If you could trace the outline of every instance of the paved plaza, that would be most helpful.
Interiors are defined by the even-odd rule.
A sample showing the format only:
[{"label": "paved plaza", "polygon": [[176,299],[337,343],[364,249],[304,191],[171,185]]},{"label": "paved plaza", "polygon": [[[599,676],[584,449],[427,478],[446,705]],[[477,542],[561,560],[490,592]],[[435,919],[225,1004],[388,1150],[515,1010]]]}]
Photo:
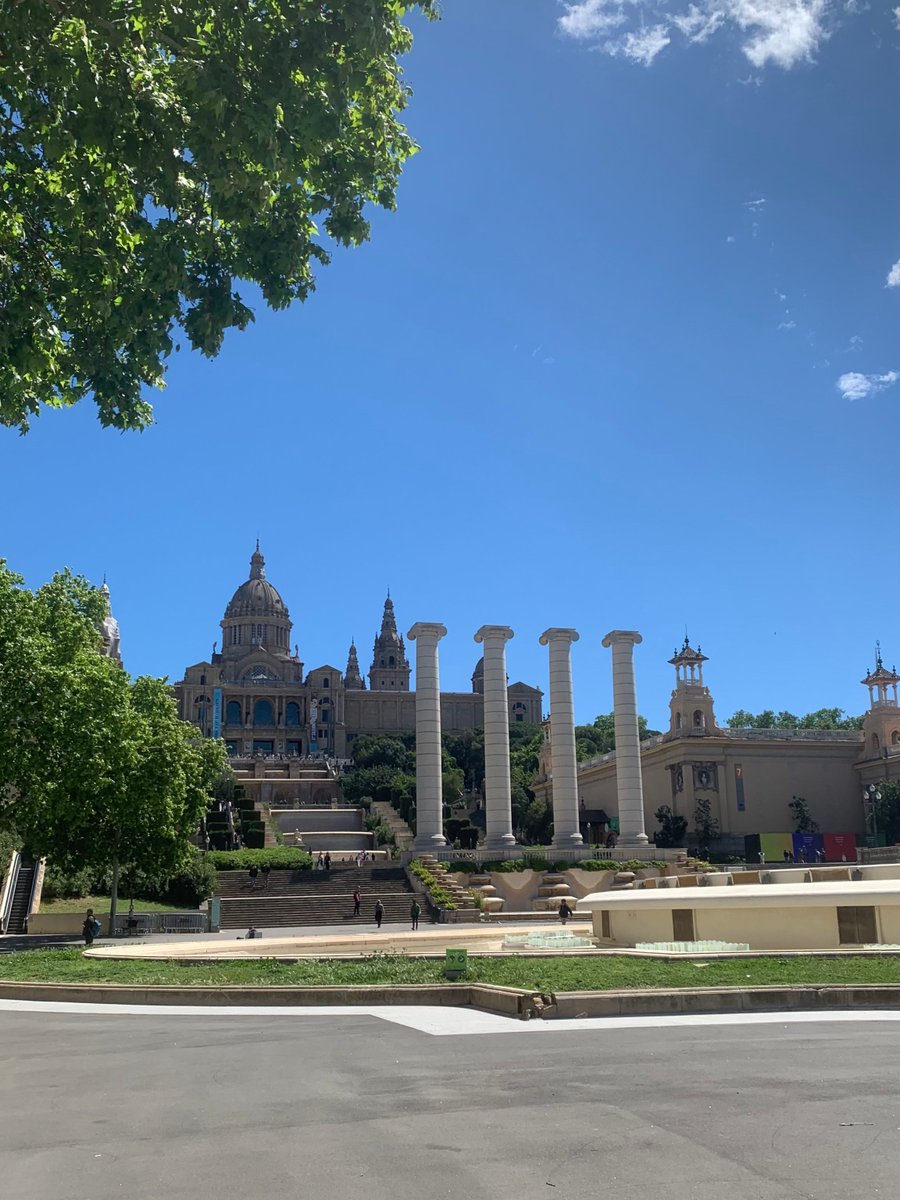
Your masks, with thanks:
[{"label": "paved plaza", "polygon": [[58,1006],[62,1012],[4,1002],[0,1005],[0,1102],[4,1116],[0,1161],[3,1194],[30,1200],[229,1200],[274,1196],[312,1196],[319,1200],[420,1200],[426,1197],[596,1200],[596,1196],[758,1200],[893,1195],[900,1172],[899,1013],[698,1018],[650,1018],[564,1023],[507,1022],[484,1013],[435,1010],[390,1010],[387,1020],[367,1013],[250,1010],[155,1012]]}]

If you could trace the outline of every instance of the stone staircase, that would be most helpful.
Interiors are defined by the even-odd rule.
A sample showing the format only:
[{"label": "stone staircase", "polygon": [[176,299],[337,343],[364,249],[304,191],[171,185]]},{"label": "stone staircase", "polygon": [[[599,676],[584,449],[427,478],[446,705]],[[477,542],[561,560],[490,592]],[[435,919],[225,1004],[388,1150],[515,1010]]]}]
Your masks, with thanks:
[{"label": "stone staircase", "polygon": [[480,894],[482,901],[482,911],[489,913],[497,913],[503,910],[504,899],[498,894],[497,889],[492,882],[492,876],[488,873],[483,874],[470,874],[468,878],[470,888],[473,894]]},{"label": "stone staircase", "polygon": [[372,815],[378,817],[380,821],[389,827],[394,835],[397,846],[402,851],[409,849],[414,841],[414,836],[413,832],[397,811],[389,802],[381,801],[373,801],[371,808]]},{"label": "stone staircase", "polygon": [[538,888],[538,897],[532,901],[532,910],[537,911],[548,911],[553,912],[558,910],[561,900],[566,899],[570,908],[574,911],[578,900],[561,874],[554,872],[549,872],[544,874]]},{"label": "stone staircase", "polygon": [[[218,872],[221,929],[245,929],[252,925],[260,929],[324,925],[329,926],[350,923],[370,924],[374,922],[374,904],[380,898],[385,910],[384,923],[410,922],[410,904],[417,897],[422,908],[422,920],[428,920],[427,906],[413,889],[403,869],[398,867],[355,867],[338,865],[327,871],[271,871],[269,878],[269,888],[265,888],[264,876],[260,873],[255,891],[251,889],[247,872]],[[362,895],[361,916],[354,919],[352,893],[358,887]]]},{"label": "stone staircase", "polygon": [[477,907],[472,890],[458,883],[456,877],[450,873],[444,865],[432,855],[426,853],[418,856],[418,860],[439,882],[450,894],[458,909],[471,909]]}]

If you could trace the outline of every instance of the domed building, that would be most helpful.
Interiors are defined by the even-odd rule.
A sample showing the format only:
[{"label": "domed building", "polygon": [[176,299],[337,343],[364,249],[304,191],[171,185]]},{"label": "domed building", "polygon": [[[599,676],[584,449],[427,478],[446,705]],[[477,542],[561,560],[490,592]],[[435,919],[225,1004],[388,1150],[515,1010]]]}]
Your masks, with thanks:
[{"label": "domed building", "polygon": [[[363,734],[415,731],[415,692],[409,688],[412,670],[389,595],[385,602],[380,629],[374,640],[368,688],[361,672],[356,645],[351,642],[345,672],[328,663],[306,671],[296,644],[291,648],[293,626],[287,605],[266,575],[265,560],[258,543],[251,557],[249,577],[235,591],[221,619],[221,651],[215,641],[210,659],[191,665],[175,688],[181,716],[199,727],[205,735],[224,738],[233,759],[273,755],[290,759],[310,756],[351,757],[354,739]],[[483,683],[476,667],[471,692],[442,693],[442,723],[446,732],[477,728],[483,721]],[[517,682],[509,688],[510,720],[540,723],[542,691]]]}]

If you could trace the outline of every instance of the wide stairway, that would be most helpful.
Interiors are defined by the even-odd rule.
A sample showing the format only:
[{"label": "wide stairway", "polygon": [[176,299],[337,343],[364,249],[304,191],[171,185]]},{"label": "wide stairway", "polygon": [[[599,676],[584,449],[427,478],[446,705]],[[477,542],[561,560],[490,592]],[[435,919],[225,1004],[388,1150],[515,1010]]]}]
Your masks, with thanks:
[{"label": "wide stairway", "polygon": [[[422,908],[422,919],[427,920],[425,900],[414,892],[403,869],[399,867],[359,867],[336,865],[329,871],[296,871],[274,870],[270,873],[268,890],[260,872],[255,892],[251,889],[247,873],[234,871],[218,872],[221,929],[245,929],[252,925],[259,929],[289,927],[341,925],[355,921],[362,924],[374,923],[374,903],[380,898],[385,910],[384,923],[409,922],[411,901],[417,897]],[[362,895],[360,917],[354,919],[352,893],[358,887]]]}]

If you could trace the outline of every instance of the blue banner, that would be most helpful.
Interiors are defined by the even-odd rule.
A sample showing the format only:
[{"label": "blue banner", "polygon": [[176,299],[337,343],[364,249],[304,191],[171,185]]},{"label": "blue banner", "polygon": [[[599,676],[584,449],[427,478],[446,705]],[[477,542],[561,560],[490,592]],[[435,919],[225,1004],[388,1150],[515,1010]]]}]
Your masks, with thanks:
[{"label": "blue banner", "polygon": [[213,688],[212,738],[216,739],[221,738],[222,712],[222,702],[223,692],[222,688]]}]

